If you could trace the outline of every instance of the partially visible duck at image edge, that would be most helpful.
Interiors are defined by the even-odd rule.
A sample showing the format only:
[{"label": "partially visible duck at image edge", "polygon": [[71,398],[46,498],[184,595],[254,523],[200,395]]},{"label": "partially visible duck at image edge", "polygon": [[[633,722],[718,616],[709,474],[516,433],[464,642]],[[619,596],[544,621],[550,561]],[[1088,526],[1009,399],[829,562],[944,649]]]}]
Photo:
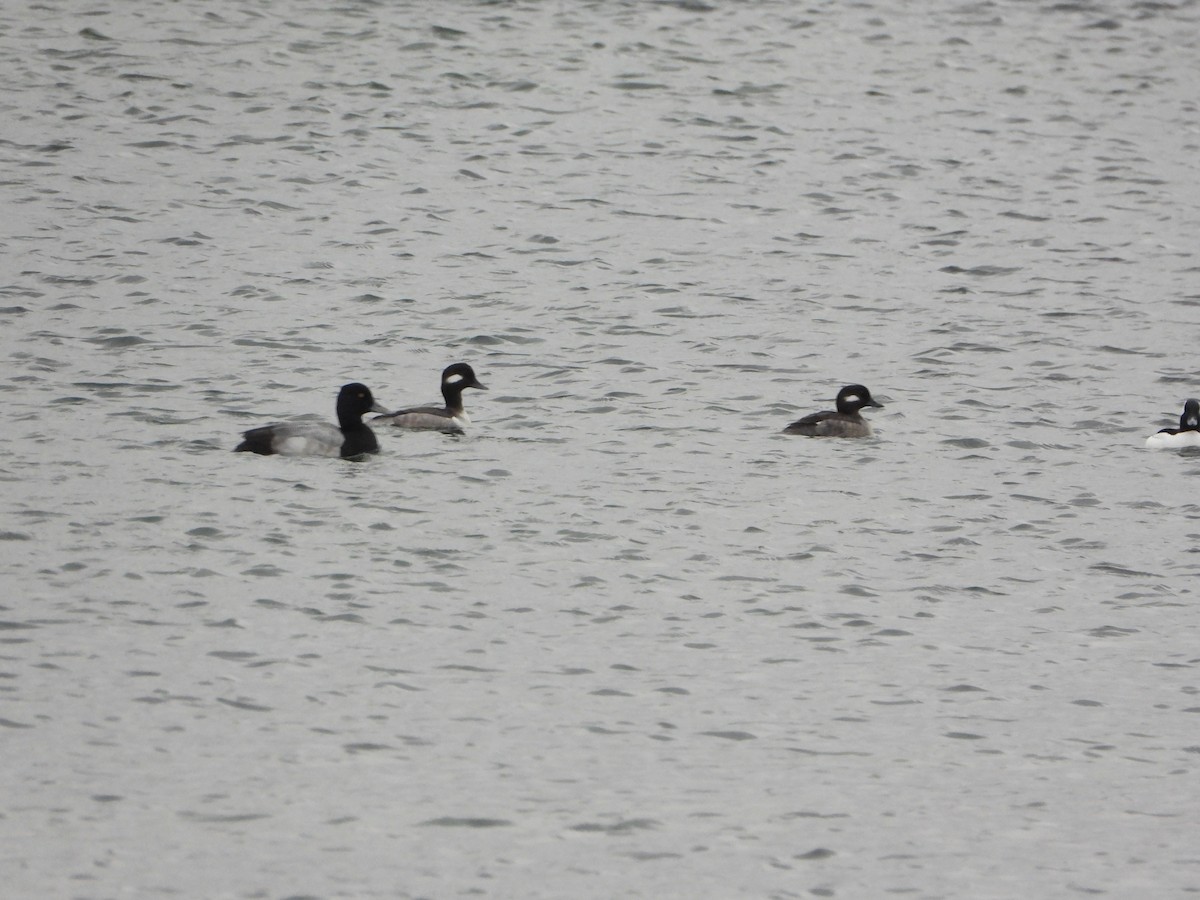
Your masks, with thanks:
[{"label": "partially visible duck at image edge", "polygon": [[243,434],[244,440],[235,448],[235,452],[250,452],[262,455],[307,456],[351,458],[379,452],[379,445],[373,432],[361,419],[368,412],[387,412],[386,407],[375,401],[370,390],[362,383],[350,383],[341,388],[336,403],[338,426],[324,423],[298,422],[275,424],[250,429]]},{"label": "partially visible duck at image edge", "polygon": [[1200,447],[1200,401],[1193,399],[1187,399],[1177,428],[1164,428],[1146,439],[1146,447],[1154,449],[1169,449],[1189,447]]},{"label": "partially visible duck at image edge", "polygon": [[445,403],[444,407],[417,407],[399,410],[374,418],[372,422],[410,430],[460,431],[471,422],[465,411],[462,398],[463,391],[468,388],[487,390],[486,386],[480,382],[471,366],[465,363],[457,363],[444,368],[441,378],[441,390]]},{"label": "partially visible duck at image edge", "polygon": [[856,384],[843,387],[837,394],[835,411],[823,411],[808,415],[790,424],[783,430],[783,434],[817,437],[863,438],[872,436],[873,432],[870,425],[859,412],[865,407],[882,408],[882,404],[874,400],[866,386]]}]

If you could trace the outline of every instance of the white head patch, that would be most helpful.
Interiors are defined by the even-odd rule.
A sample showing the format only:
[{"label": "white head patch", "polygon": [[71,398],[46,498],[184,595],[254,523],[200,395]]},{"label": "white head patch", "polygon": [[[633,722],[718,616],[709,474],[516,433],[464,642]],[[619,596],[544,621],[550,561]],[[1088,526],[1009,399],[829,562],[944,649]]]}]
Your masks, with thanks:
[{"label": "white head patch", "polygon": [[456,384],[464,380],[462,374],[452,374],[445,379],[445,383],[450,384]]}]

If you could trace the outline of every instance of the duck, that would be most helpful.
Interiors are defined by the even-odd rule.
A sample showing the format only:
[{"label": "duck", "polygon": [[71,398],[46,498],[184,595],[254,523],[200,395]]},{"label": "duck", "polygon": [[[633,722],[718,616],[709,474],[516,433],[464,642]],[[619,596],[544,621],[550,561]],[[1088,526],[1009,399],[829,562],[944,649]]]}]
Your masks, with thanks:
[{"label": "duck", "polygon": [[365,414],[371,412],[386,412],[387,408],[375,400],[370,390],[362,383],[349,383],[340,389],[336,405],[338,424],[303,422],[292,422],[257,427],[244,432],[242,442],[235,448],[235,452],[250,452],[262,455],[307,456],[342,458],[354,458],[379,452],[379,445],[374,433],[361,419]]},{"label": "duck", "polygon": [[441,390],[445,403],[444,407],[427,406],[402,409],[374,418],[373,422],[409,430],[433,430],[453,432],[460,432],[471,422],[463,406],[462,394],[465,389],[472,388],[487,390],[487,386],[480,382],[471,366],[465,363],[456,363],[444,368],[441,377]]},{"label": "duck", "polygon": [[863,438],[872,436],[873,432],[870,425],[860,414],[860,410],[867,407],[882,408],[882,404],[874,400],[866,387],[858,383],[842,387],[836,398],[836,411],[822,411],[808,415],[790,424],[783,430],[783,434],[822,437]]},{"label": "duck", "polygon": [[1146,447],[1153,449],[1171,449],[1189,447],[1200,447],[1200,401],[1193,399],[1187,399],[1177,428],[1165,428],[1146,438]]}]

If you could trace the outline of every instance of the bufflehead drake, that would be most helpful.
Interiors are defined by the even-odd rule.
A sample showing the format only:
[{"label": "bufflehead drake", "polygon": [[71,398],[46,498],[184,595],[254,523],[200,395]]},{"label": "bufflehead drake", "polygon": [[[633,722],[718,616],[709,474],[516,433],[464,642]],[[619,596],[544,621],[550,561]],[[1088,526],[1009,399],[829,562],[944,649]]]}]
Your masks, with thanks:
[{"label": "bufflehead drake", "polygon": [[263,455],[312,456],[349,458],[378,452],[379,446],[374,433],[361,419],[367,412],[386,412],[386,408],[374,400],[371,391],[361,383],[350,383],[341,388],[337,400],[338,426],[322,423],[297,422],[277,424],[259,427],[244,432],[244,440],[235,448],[235,452],[251,452]]},{"label": "bufflehead drake", "polygon": [[836,400],[837,411],[823,411],[808,415],[787,426],[782,433],[792,435],[842,437],[851,438],[870,437],[873,433],[869,424],[858,411],[866,407],[883,407],[872,398],[868,389],[860,384],[845,386],[839,391]]},{"label": "bufflehead drake", "polygon": [[374,418],[374,422],[411,430],[461,431],[463,427],[470,424],[470,419],[465,412],[461,393],[468,388],[487,390],[486,386],[479,382],[471,366],[464,363],[455,363],[444,369],[441,378],[441,390],[446,407],[419,407],[399,410]]},{"label": "bufflehead drake", "polygon": [[1191,398],[1185,402],[1183,413],[1180,418],[1179,428],[1165,428],[1147,438],[1146,447],[1154,449],[1168,449],[1188,447],[1200,447],[1200,401]]}]

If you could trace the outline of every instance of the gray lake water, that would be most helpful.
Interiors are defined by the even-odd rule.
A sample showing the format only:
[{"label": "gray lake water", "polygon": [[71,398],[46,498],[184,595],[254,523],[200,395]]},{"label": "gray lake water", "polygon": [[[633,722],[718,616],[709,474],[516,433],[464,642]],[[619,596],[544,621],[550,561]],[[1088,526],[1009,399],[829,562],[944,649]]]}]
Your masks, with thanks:
[{"label": "gray lake water", "polygon": [[[1200,301],[1200,7],[1194,2],[518,2],[46,2],[0,10],[0,341],[3,399],[0,643],[0,872],[8,898],[880,898],[1167,898],[1199,893],[1200,650],[1196,642],[1200,454],[1142,448],[1200,389],[1195,349]],[[468,392],[469,434],[380,434],[384,453],[364,463],[231,454],[242,429],[304,415],[330,420],[338,386],[360,379],[390,408],[433,400],[442,366],[470,361],[491,392]],[[881,400],[871,441],[812,441],[778,431],[858,380]]]}]

